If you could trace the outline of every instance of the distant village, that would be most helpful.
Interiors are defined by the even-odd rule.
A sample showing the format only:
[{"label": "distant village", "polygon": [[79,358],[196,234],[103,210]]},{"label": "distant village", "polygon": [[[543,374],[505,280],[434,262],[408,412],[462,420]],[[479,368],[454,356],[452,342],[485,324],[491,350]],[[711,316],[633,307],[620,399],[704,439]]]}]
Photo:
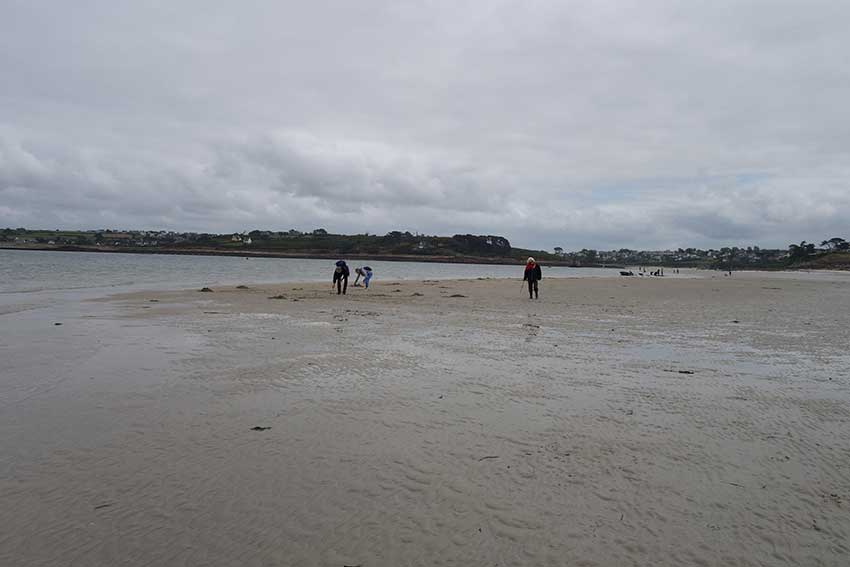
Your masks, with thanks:
[{"label": "distant village", "polygon": [[256,231],[228,234],[163,231],[126,231],[106,229],[79,231],[64,231],[60,230],[50,231],[6,228],[0,231],[0,241],[23,244],[74,245],[88,245],[118,247],[152,247],[191,243],[203,244],[224,239],[248,246],[256,239],[288,238],[327,234],[324,229],[318,229],[310,233],[293,230],[284,232],[266,231]]},{"label": "distant village", "polygon": [[443,255],[495,257],[517,257],[527,252],[533,252],[544,260],[557,261],[576,266],[666,266],[727,268],[733,266],[740,268],[777,267],[834,253],[845,258],[850,246],[845,239],[837,237],[822,241],[819,246],[804,241],[784,249],[768,249],[755,246],[708,249],[688,248],[646,251],[623,248],[617,250],[601,251],[589,249],[568,252],[557,246],[553,251],[529,251],[513,248],[505,237],[490,235],[455,235],[451,237],[428,236],[407,232],[393,231],[384,235],[335,235],[322,228],[306,232],[297,230],[279,231],[256,230],[221,234],[166,231],[113,230],[109,229],[79,231],[47,230],[31,230],[23,228],[0,229],[0,244],[5,247],[38,248],[134,249],[199,250],[235,251],[245,249],[283,253],[314,250],[356,254]]},{"label": "distant village", "polygon": [[585,264],[638,265],[680,265],[685,266],[710,264],[725,260],[731,257],[737,265],[758,265],[770,262],[777,262],[789,257],[789,251],[781,249],[762,249],[757,246],[752,246],[744,248],[732,247],[705,250],[694,248],[671,250],[663,250],[645,251],[626,249],[603,251],[589,250],[585,249],[574,252],[564,252],[559,248],[554,252],[569,262]]}]

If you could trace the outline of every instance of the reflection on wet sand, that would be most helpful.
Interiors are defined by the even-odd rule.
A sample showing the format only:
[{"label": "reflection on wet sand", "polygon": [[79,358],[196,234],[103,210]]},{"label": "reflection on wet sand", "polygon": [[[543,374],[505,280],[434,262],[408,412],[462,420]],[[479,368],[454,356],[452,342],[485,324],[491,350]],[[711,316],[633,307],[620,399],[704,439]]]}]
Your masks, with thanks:
[{"label": "reflection on wet sand", "polygon": [[716,279],[543,279],[537,303],[511,280],[382,283],[338,297],[321,284],[251,285],[249,289],[142,293],[87,304],[82,315],[67,314],[61,327],[40,328],[45,342],[37,348],[19,343],[3,370],[14,369],[18,382],[6,381],[0,423],[3,438],[0,564],[167,565],[536,565],[841,564],[849,552],[850,520],[843,508],[850,495],[849,280],[810,281],[742,275]]}]

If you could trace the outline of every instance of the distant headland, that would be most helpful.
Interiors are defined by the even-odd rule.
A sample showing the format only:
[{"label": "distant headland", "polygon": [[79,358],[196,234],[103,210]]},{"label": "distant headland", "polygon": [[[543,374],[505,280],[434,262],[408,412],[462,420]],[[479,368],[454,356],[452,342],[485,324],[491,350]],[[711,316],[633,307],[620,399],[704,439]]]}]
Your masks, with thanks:
[{"label": "distant headland", "polygon": [[738,246],[715,249],[681,248],[674,250],[641,251],[624,248],[607,251],[587,249],[569,252],[558,246],[552,251],[514,248],[506,237],[495,235],[456,234],[452,236],[435,236],[396,231],[381,235],[363,234],[351,235],[333,234],[321,228],[309,232],[254,230],[248,232],[219,234],[154,230],[91,230],[79,231],[0,228],[0,248],[10,249],[163,254],[221,255],[296,258],[344,258],[395,261],[514,264],[532,256],[546,264],[579,267],[655,266],[730,270],[751,269],[817,269],[850,270],[850,243],[843,238],[833,237],[818,245],[804,241],[781,249],[767,249],[756,246]]}]

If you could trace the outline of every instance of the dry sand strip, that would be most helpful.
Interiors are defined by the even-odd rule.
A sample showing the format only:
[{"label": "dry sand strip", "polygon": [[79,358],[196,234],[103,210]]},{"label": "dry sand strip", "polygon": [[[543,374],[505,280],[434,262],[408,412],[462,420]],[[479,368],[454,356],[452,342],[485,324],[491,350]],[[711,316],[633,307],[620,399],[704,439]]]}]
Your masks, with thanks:
[{"label": "dry sand strip", "polygon": [[518,280],[385,282],[338,297],[327,284],[294,284],[136,294],[111,299],[127,329],[148,329],[161,365],[149,382],[125,385],[118,396],[89,391],[111,432],[101,441],[21,466],[17,490],[7,490],[2,521],[1,564],[44,565],[47,558],[71,557],[80,565],[492,565],[845,565],[850,553],[850,356],[850,282],[748,277],[683,279],[613,278],[543,279],[540,301],[530,301]]}]

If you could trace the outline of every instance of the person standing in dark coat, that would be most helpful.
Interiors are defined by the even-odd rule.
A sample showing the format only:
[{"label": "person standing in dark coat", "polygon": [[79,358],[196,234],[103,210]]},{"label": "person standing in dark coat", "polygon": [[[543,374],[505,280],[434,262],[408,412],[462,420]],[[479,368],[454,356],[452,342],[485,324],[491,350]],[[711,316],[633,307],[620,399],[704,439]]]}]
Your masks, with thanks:
[{"label": "person standing in dark coat", "polygon": [[533,257],[529,257],[524,272],[524,281],[528,282],[529,299],[539,298],[538,281],[542,279],[542,272],[540,266],[535,261]]},{"label": "person standing in dark coat", "polygon": [[333,281],[332,285],[336,285],[338,294],[346,294],[350,271],[345,261],[340,260],[336,262],[336,265],[333,276]]}]

